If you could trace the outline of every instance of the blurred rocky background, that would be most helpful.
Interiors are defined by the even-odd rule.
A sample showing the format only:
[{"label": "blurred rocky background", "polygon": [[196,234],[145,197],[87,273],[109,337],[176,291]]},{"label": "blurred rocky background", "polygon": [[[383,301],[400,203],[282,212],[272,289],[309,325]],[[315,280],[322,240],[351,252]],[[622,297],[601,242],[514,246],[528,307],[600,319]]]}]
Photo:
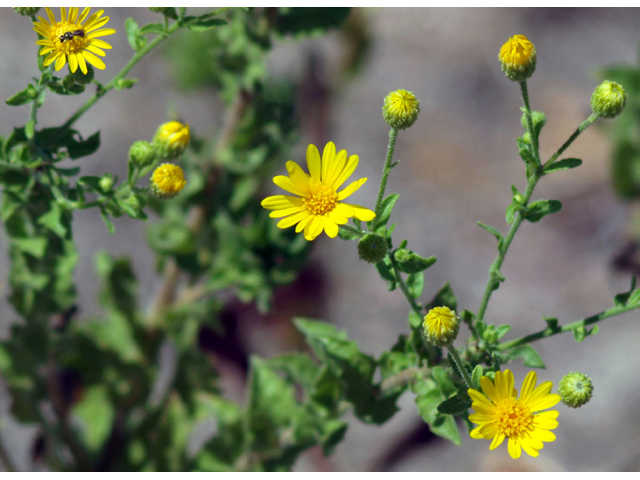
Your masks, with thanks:
[{"label": "blurred rocky background", "polygon": [[[411,129],[400,133],[395,156],[401,163],[392,172],[387,191],[402,193],[393,215],[397,238],[406,238],[414,251],[439,258],[426,275],[425,299],[449,279],[462,309],[477,309],[497,247],[494,238],[475,224],[479,220],[505,231],[504,211],[511,199],[511,183],[523,190],[526,178],[514,139],[522,134],[519,87],[502,75],[497,58],[499,47],[513,34],[524,34],[537,46],[538,67],[529,84],[532,108],[547,113],[547,124],[541,135],[541,155],[547,159],[590,113],[590,95],[600,81],[599,70],[614,64],[638,65],[640,9],[376,9],[354,9],[343,28],[323,38],[276,44],[268,68],[301,82],[298,111],[303,133],[290,158],[302,163],[307,143],[335,142],[338,148],[360,156],[359,176],[370,180],[353,198],[356,203],[373,206],[386,149],[388,129],[381,116],[382,98],[399,87],[413,91],[421,101],[421,117]],[[595,394],[589,405],[575,411],[561,405],[557,441],[546,445],[539,458],[510,459],[505,446],[489,453],[489,442],[465,439],[461,448],[431,434],[416,412],[411,393],[400,399],[401,411],[382,428],[352,421],[345,439],[333,456],[323,460],[320,450],[309,451],[300,458],[296,470],[473,471],[513,470],[626,471],[640,470],[640,416],[636,404],[640,394],[640,351],[635,344],[640,336],[640,314],[634,312],[603,322],[599,333],[578,345],[569,333],[535,344],[547,366],[537,377],[557,383],[566,372],[578,370],[594,378]],[[542,315],[557,316],[562,324],[608,309],[615,293],[627,290],[633,266],[628,260],[631,208],[617,199],[610,185],[611,145],[605,132],[615,121],[599,121],[579,138],[564,156],[583,158],[583,167],[544,178],[533,196],[559,199],[565,205],[560,213],[522,227],[501,270],[508,280],[494,295],[487,314],[488,322],[513,324],[507,340],[543,328]],[[400,292],[389,292],[372,267],[358,260],[354,243],[321,237],[315,242],[311,264],[296,283],[278,293],[273,312],[264,319],[252,308],[239,306],[230,314],[226,353],[220,355],[225,393],[241,401],[246,354],[269,356],[301,345],[289,319],[298,315],[323,319],[346,330],[365,352],[377,355],[407,331],[407,306]],[[222,101],[206,91],[181,91],[165,51],[155,51],[130,73],[140,81],[133,89],[109,94],[76,125],[86,136],[101,129],[102,149],[82,162],[85,176],[114,171],[126,176],[127,151],[133,141],[150,138],[160,123],[178,115],[200,136],[218,132],[223,118]],[[80,318],[97,310],[93,255],[100,250],[132,257],[144,301],[150,302],[159,287],[152,254],[145,245],[146,226],[125,216],[115,220],[117,233],[111,236],[94,210],[76,213],[75,234],[81,257],[76,275],[80,298]],[[0,11],[0,97],[8,98],[37,74],[35,36],[28,20],[3,7]],[[107,81],[130,59],[131,51],[124,34],[124,19],[132,15],[140,24],[158,20],[149,10],[110,8],[110,26],[118,30],[97,79]],[[10,400],[0,384],[0,409],[9,446],[19,467],[33,470],[32,455],[37,452],[32,429],[15,425],[6,415]],[[81,104],[85,98],[50,96],[39,115],[40,126],[56,126]],[[0,130],[4,135],[26,118],[28,107],[12,108],[1,103]],[[15,315],[5,300],[7,287],[0,282],[0,335],[6,336]],[[0,280],[7,276],[5,242],[0,234]],[[518,384],[528,369],[516,364],[512,366]],[[204,334],[201,342],[215,341]]]}]

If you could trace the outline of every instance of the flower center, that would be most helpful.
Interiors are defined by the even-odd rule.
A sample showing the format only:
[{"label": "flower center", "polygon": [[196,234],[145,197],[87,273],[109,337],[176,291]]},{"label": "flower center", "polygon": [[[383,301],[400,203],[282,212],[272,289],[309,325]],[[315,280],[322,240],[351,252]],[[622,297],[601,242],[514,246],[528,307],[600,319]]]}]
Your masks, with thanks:
[{"label": "flower center", "polygon": [[417,103],[416,99],[406,91],[402,90],[398,90],[393,96],[391,108],[395,113],[400,114],[406,114],[416,109]]},{"label": "flower center", "polygon": [[514,37],[506,46],[502,53],[501,51],[503,61],[509,64],[518,65],[522,65],[528,62],[533,50],[533,46],[527,39],[527,41]]},{"label": "flower center", "polygon": [[80,53],[85,47],[87,42],[84,27],[80,24],[75,24],[67,22],[60,22],[52,31],[52,40],[57,49],[66,53]]},{"label": "flower center", "polygon": [[535,429],[533,425],[533,416],[530,409],[514,398],[501,399],[496,405],[495,418],[495,424],[497,425],[499,432],[511,438],[519,438],[524,436]]},{"label": "flower center", "polygon": [[303,203],[307,210],[313,215],[321,216],[331,212],[337,204],[338,200],[338,194],[331,186],[320,184],[316,186],[312,185],[311,188],[311,193],[303,198]]}]

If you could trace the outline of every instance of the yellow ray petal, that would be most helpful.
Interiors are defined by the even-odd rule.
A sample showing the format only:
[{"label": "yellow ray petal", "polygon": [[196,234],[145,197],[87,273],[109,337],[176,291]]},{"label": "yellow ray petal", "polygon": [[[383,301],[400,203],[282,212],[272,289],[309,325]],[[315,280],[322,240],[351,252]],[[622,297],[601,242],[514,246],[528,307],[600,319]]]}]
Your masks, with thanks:
[{"label": "yellow ray petal", "polygon": [[304,210],[282,219],[278,222],[277,226],[282,229],[290,227],[294,225],[303,219],[310,215],[306,210]]},{"label": "yellow ray petal", "polygon": [[82,23],[87,16],[90,10],[90,7],[86,7],[83,11],[79,18],[77,22],[78,24],[82,24]]},{"label": "yellow ray petal", "polygon": [[555,434],[547,430],[539,429],[535,429],[531,434],[532,438],[545,442],[551,442],[555,440],[556,438]]},{"label": "yellow ray petal", "polygon": [[358,205],[350,204],[343,204],[351,207],[354,211],[354,217],[362,221],[369,221],[373,220],[376,216],[374,212]]},{"label": "yellow ray petal", "polygon": [[348,186],[340,192],[338,194],[338,200],[342,200],[348,197],[357,191],[367,180],[367,178],[363,178],[353,182]]},{"label": "yellow ray petal", "polygon": [[35,23],[35,26],[38,27],[49,27],[51,26],[50,22],[46,20],[40,16],[38,16],[38,22]]},{"label": "yellow ray petal", "polygon": [[116,33],[115,29],[100,29],[102,30],[98,30],[94,31],[87,35],[88,40],[89,39],[93,39],[99,37],[110,35]]},{"label": "yellow ray petal", "polygon": [[551,381],[548,381],[541,384],[533,390],[526,400],[526,404],[529,405],[535,402],[546,395],[550,393],[553,385]]},{"label": "yellow ray petal", "polygon": [[332,185],[342,172],[344,168],[347,161],[347,154],[346,150],[340,150],[336,155],[332,162],[330,162],[328,170],[326,179],[324,179],[324,184]]},{"label": "yellow ray petal", "polygon": [[295,232],[298,233],[305,229],[308,224],[312,221],[314,217],[313,215],[309,215],[302,220],[296,225]]},{"label": "yellow ray petal", "polygon": [[494,421],[494,417],[491,415],[487,415],[478,413],[474,413],[468,416],[470,421],[479,425],[486,424]]},{"label": "yellow ray petal", "polygon": [[485,424],[480,427],[480,431],[485,439],[490,439],[495,437],[498,433],[498,428],[496,424],[495,423],[491,423],[489,424]]},{"label": "yellow ray petal", "polygon": [[53,41],[52,43],[50,39],[44,39],[34,42],[38,45],[49,46],[53,46]]},{"label": "yellow ray petal", "polygon": [[498,433],[494,438],[490,446],[490,450],[493,450],[502,444],[505,438],[505,434]]},{"label": "yellow ray petal", "polygon": [[356,155],[351,155],[348,159],[344,168],[340,174],[334,182],[332,186],[337,189],[348,179],[355,170],[359,162],[359,157]]},{"label": "yellow ray petal", "polygon": [[77,16],[79,11],[78,7],[71,7],[69,13],[69,22],[72,23],[76,23]]},{"label": "yellow ray petal", "polygon": [[104,11],[104,10],[100,10],[96,12],[89,17],[84,24],[85,30],[88,28],[86,27],[90,25],[105,12]]},{"label": "yellow ray petal", "polygon": [[484,394],[492,401],[497,402],[498,400],[496,389],[492,381],[488,377],[484,376],[480,380],[481,387]]},{"label": "yellow ray petal", "polygon": [[85,49],[98,55],[103,57],[106,55],[105,52],[98,48],[92,45],[87,45],[85,48]]},{"label": "yellow ray petal", "polygon": [[302,205],[302,200],[300,197],[281,195],[277,195],[275,196],[271,196],[266,198],[260,203],[263,208],[274,210],[272,209],[280,209],[293,207]]},{"label": "yellow ray petal", "polygon": [[520,395],[520,401],[526,402],[528,398],[534,391],[537,380],[537,375],[535,371],[530,371],[526,376],[522,384]]},{"label": "yellow ray petal", "polygon": [[484,439],[483,435],[480,432],[480,427],[473,429],[470,433],[471,438],[478,439]]},{"label": "yellow ray petal", "polygon": [[554,406],[561,401],[560,395],[556,394],[549,394],[533,402],[528,402],[527,405],[533,412],[544,410],[550,408]]},{"label": "yellow ray petal", "polygon": [[304,172],[300,166],[296,163],[292,161],[288,161],[286,164],[286,168],[290,178],[293,184],[297,190],[301,192],[305,195],[307,195],[311,192],[310,188],[310,184],[309,175]]},{"label": "yellow ray petal", "polygon": [[308,211],[302,206],[294,207],[296,206],[288,208],[275,210],[271,212],[270,211],[269,217],[272,218],[279,218],[294,214],[304,210],[304,211]]},{"label": "yellow ray petal", "polygon": [[538,457],[539,453],[532,445],[530,441],[528,439],[524,439],[520,441],[522,448],[528,455],[529,455],[533,457]]},{"label": "yellow ray petal", "polygon": [[557,420],[551,418],[545,417],[538,415],[534,415],[534,424],[538,427],[542,429],[548,430],[552,430],[558,427],[559,424]]},{"label": "yellow ray petal", "polygon": [[313,241],[323,230],[323,226],[322,217],[314,216],[311,222],[305,227],[304,232],[305,239],[309,241]]},{"label": "yellow ray petal", "polygon": [[339,225],[342,225],[348,223],[348,217],[341,215],[339,211],[336,210],[338,209],[335,209],[330,212],[329,211],[328,217],[334,222]]},{"label": "yellow ray petal", "polygon": [[321,177],[321,161],[319,151],[315,145],[310,144],[307,148],[306,155],[307,164],[310,176],[320,179]]},{"label": "yellow ray petal", "polygon": [[289,192],[299,196],[305,196],[301,191],[297,189],[289,177],[283,176],[277,176],[273,178],[273,182],[278,186],[283,189]]},{"label": "yellow ray petal", "polygon": [[44,60],[44,66],[47,66],[54,62],[59,56],[64,55],[62,52],[55,51]]},{"label": "yellow ray petal", "polygon": [[52,46],[50,47],[46,47],[41,49],[39,55],[45,55],[50,52],[55,50],[56,48]]},{"label": "yellow ray petal", "polygon": [[104,41],[99,39],[91,39],[88,44],[104,49],[110,49],[114,48],[111,45]]},{"label": "yellow ray petal", "polygon": [[88,71],[88,70],[84,56],[80,54],[81,55],[77,55],[78,62],[82,72],[86,75]]},{"label": "yellow ray petal", "polygon": [[66,63],[66,56],[65,54],[61,54],[57,59],[55,65],[55,70],[58,71],[63,68]]},{"label": "yellow ray petal", "polygon": [[85,31],[90,32],[99,28],[103,26],[109,21],[110,17],[103,17],[85,26]]},{"label": "yellow ray petal", "polygon": [[46,7],[45,7],[49,20],[50,25],[54,26],[56,23],[55,17],[53,13],[50,8]]},{"label": "yellow ray petal", "polygon": [[521,455],[521,451],[522,451],[521,447],[520,442],[519,440],[513,438],[509,438],[508,445],[508,451],[511,457],[515,459],[519,458]]},{"label": "yellow ray petal", "polygon": [[328,142],[325,147],[323,151],[322,160],[322,179],[323,183],[328,183],[324,180],[328,177],[331,165],[336,155],[336,148],[334,142]]},{"label": "yellow ray petal", "polygon": [[69,65],[71,73],[73,73],[77,70],[78,66],[78,62],[77,57],[75,54],[69,54]]},{"label": "yellow ray petal", "polygon": [[86,50],[85,49],[82,53],[82,54],[86,60],[87,61],[96,68],[100,69],[102,70],[106,68],[104,62],[94,55]]},{"label": "yellow ray petal", "polygon": [[325,217],[323,217],[323,227],[325,232],[330,238],[334,238],[338,235],[339,231],[339,228],[337,224],[329,218]]}]

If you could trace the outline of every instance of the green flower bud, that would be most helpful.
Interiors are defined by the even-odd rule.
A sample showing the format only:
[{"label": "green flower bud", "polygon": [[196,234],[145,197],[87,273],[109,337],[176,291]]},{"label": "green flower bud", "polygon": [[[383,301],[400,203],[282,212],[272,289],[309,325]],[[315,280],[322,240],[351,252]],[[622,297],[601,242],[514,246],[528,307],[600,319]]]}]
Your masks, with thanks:
[{"label": "green flower bud", "polygon": [[80,68],[79,68],[71,75],[74,81],[79,84],[83,85],[87,85],[91,83],[95,76],[95,71],[93,67],[89,64],[87,64],[87,74],[84,74]]},{"label": "green flower bud", "polygon": [[[546,115],[542,112],[536,111],[532,111],[531,114],[534,130],[539,132],[544,126],[546,123]],[[527,122],[526,115],[524,107],[522,107],[523,113],[521,120],[521,124],[526,131],[527,127]]]},{"label": "green flower bud", "polygon": [[396,129],[405,129],[411,127],[417,119],[420,110],[419,106],[420,102],[412,92],[401,89],[390,93],[384,98],[384,103],[382,109],[383,117],[388,125]]},{"label": "green flower bud", "polygon": [[384,259],[388,250],[387,240],[380,235],[373,233],[368,233],[361,238],[361,239],[358,243],[358,254],[360,259],[370,263],[378,263]]},{"label": "green flower bud", "polygon": [[501,64],[501,69],[509,79],[520,82],[524,81],[530,77],[534,73],[536,66],[536,50],[534,45],[523,35],[516,35],[512,37],[501,47],[498,58]]},{"label": "green flower bud", "polygon": [[184,125],[176,121],[171,121],[160,126],[155,135],[153,140],[153,144],[160,157],[166,159],[174,159],[181,155],[186,149],[190,142],[190,132],[188,124]]},{"label": "green flower bud", "polygon": [[137,141],[130,147],[129,154],[129,161],[139,168],[150,165],[154,161],[156,157],[156,152],[152,144],[146,141]]},{"label": "green flower bud", "polygon": [[112,179],[110,174],[106,174],[99,180],[99,185],[103,192],[107,192],[110,190],[113,185],[113,179]]},{"label": "green flower bud", "polygon": [[41,8],[42,7],[12,7],[16,13],[17,13],[24,16],[29,16],[36,15],[37,13]]},{"label": "green flower bud", "polygon": [[143,206],[140,201],[140,200],[136,194],[132,193],[123,201],[123,202],[135,209],[139,209]]},{"label": "green flower bud", "polygon": [[565,375],[559,383],[558,387],[558,391],[564,404],[572,408],[578,408],[586,404],[591,399],[593,392],[593,386],[591,378],[579,372],[570,372],[569,374]]},{"label": "green flower bud", "polygon": [[447,307],[435,307],[429,311],[424,318],[423,327],[425,335],[428,341],[438,347],[446,347],[451,345],[458,335],[460,323],[458,318],[455,312]]},{"label": "green flower bud", "polygon": [[622,112],[626,104],[627,94],[623,87],[617,83],[607,80],[600,84],[595,90],[591,99],[591,106],[594,113],[599,117],[609,119],[613,118]]}]

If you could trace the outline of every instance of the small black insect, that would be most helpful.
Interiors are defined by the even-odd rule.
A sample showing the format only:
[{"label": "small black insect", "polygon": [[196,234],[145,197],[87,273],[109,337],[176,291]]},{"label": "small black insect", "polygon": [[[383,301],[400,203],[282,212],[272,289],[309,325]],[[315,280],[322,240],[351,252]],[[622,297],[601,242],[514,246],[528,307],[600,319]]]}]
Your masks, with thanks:
[{"label": "small black insect", "polygon": [[85,33],[84,30],[81,29],[70,32],[66,32],[63,34],[59,36],[59,39],[60,43],[64,43],[66,41],[71,40],[75,37],[84,37]]}]

